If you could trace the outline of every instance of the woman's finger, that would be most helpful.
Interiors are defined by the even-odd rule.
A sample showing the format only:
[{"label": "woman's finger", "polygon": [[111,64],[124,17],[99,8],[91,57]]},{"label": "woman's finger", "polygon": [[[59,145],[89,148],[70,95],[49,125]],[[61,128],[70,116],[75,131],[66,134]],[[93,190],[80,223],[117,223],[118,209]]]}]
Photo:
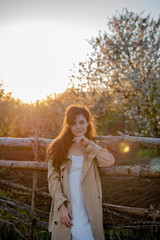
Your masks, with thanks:
[{"label": "woman's finger", "polygon": [[63,217],[62,222],[63,224],[67,226],[66,221],[65,217],[64,219]]},{"label": "woman's finger", "polygon": [[72,219],[73,221],[73,217],[71,213],[69,211],[69,215],[70,219]]},{"label": "woman's finger", "polygon": [[[61,221],[65,226],[71,228],[69,227],[73,226],[70,215],[69,217],[61,218]],[[68,212],[68,214],[69,214],[69,213]]]},{"label": "woman's finger", "polygon": [[82,140],[83,140],[83,136],[79,137],[77,137],[72,140],[78,145],[80,145]]},{"label": "woman's finger", "polygon": [[81,137],[76,137],[72,140],[75,141],[81,141],[81,139],[85,136],[79,136]]},{"label": "woman's finger", "polygon": [[72,223],[69,219],[65,219],[65,221],[64,221],[66,226],[70,228],[73,224]]},{"label": "woman's finger", "polygon": [[81,145],[86,146],[89,144],[89,140],[84,136],[79,136],[81,137],[76,137],[72,140],[78,145],[79,145],[83,144]]}]

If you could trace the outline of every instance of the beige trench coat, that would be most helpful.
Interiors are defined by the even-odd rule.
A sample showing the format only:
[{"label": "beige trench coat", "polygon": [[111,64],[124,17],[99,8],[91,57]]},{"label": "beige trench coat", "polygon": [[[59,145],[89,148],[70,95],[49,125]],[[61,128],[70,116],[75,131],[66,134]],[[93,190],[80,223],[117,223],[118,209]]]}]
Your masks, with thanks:
[{"label": "beige trench coat", "polygon": [[[82,177],[81,182],[83,195],[87,210],[91,226],[94,237],[95,240],[104,240],[103,220],[102,209],[102,195],[101,182],[99,174],[98,168],[108,167],[115,162],[114,158],[110,152],[105,148],[103,148],[96,144],[91,140],[88,146],[87,145],[86,152],[84,158],[82,172]],[[66,201],[68,209],[72,212],[72,208],[70,200],[69,183],[68,179],[70,168],[72,163],[71,158],[71,150],[68,155],[68,160],[62,167],[61,165],[60,173],[57,173],[52,165],[52,160],[50,159],[48,163],[48,179],[49,191],[52,197],[52,201],[51,206],[49,222],[49,231],[52,232],[52,240],[71,240],[71,230],[61,223],[60,218],[59,210],[58,209],[61,204]]]}]

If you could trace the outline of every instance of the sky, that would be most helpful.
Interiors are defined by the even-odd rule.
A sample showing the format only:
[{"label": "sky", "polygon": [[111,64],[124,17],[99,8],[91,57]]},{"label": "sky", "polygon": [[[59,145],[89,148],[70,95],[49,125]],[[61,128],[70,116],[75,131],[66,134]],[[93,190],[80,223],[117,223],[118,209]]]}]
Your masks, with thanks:
[{"label": "sky", "polygon": [[92,49],[87,40],[97,36],[100,30],[103,32],[107,30],[107,20],[118,12],[121,13],[123,8],[127,7],[128,10],[139,14],[145,9],[145,15],[150,14],[155,19],[159,17],[160,4],[160,0],[70,0],[0,0],[0,79],[4,84],[5,92],[12,92],[13,97],[22,99],[22,101],[30,103],[37,100],[45,99],[47,95],[64,92],[69,82],[69,76],[74,65],[78,66],[79,61],[83,61],[87,58],[87,54],[91,53]]}]

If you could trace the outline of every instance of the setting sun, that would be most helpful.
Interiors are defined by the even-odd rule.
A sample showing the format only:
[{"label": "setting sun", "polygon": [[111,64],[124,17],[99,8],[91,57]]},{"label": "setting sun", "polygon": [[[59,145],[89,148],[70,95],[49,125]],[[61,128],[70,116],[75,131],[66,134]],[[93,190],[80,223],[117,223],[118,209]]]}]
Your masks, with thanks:
[{"label": "setting sun", "polygon": [[[0,45],[0,79],[4,84],[5,92],[12,92],[13,97],[22,99],[25,102],[34,102],[38,99],[45,99],[47,95],[64,92],[68,85],[71,73],[70,69],[73,70],[73,65],[77,66],[79,62],[86,60],[87,54],[90,54],[93,49],[86,39],[90,41],[92,37],[97,36],[99,31],[108,31],[106,23],[108,18],[112,17],[116,10],[120,10],[126,6],[133,10],[137,9],[138,13],[144,11],[144,4],[138,2],[138,7],[133,3],[124,3],[116,0],[99,2],[99,1],[73,1],[68,2],[64,1],[63,4],[59,1],[0,1],[0,28],[1,32]],[[147,3],[145,0],[145,7],[156,16],[159,14],[158,9],[153,3]]]},{"label": "setting sun", "polygon": [[[0,49],[4,58],[0,60],[0,64],[3,70],[0,74],[0,79],[2,79],[8,92],[10,91],[14,97],[22,99],[25,102],[34,102],[38,99],[43,99],[48,95],[65,91],[69,82],[70,69],[73,69],[73,62],[78,64],[78,62],[83,57],[83,53],[77,53],[76,43],[78,38],[84,37],[78,32],[74,26],[68,26],[66,25],[41,22],[34,23],[30,22],[26,22],[26,23],[8,26],[8,28],[3,28],[1,32],[2,33]],[[89,49],[89,45],[86,41],[82,41],[83,48],[87,52]],[[7,40],[12,37],[12,41]]]}]

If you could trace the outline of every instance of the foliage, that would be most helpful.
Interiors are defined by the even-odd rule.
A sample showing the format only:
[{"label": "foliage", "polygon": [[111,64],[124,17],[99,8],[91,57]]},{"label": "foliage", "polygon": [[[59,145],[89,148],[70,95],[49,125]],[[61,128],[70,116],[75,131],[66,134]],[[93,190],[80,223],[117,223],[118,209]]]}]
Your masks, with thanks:
[{"label": "foliage", "polygon": [[35,103],[36,104],[30,103],[32,104],[23,103],[21,100],[13,98],[11,93],[4,94],[3,84],[0,84],[0,137],[32,137],[36,136],[37,123],[37,119],[39,119],[40,133],[39,137],[53,138],[57,135],[60,130],[64,114],[65,108],[73,102],[69,95],[70,94],[65,93],[61,94],[54,98],[51,96],[47,96],[46,99],[39,102],[39,106]]},{"label": "foliage", "polygon": [[[29,225],[24,224],[20,219],[18,220],[13,214],[9,213],[2,209],[0,209],[0,219],[1,219],[11,224],[6,224],[0,221],[0,240],[16,239],[19,240],[27,239],[29,238],[28,233],[29,235]],[[36,228],[34,233],[35,239],[40,240],[45,240],[50,239],[51,235],[47,230],[43,230],[38,228]],[[14,195],[12,194],[8,191],[0,190],[0,195],[4,197],[9,197],[10,199],[14,199]],[[17,212],[22,213],[24,216],[28,213],[24,210],[16,208]],[[20,201],[24,202],[23,196],[18,197],[18,201]],[[45,220],[38,217],[35,219],[46,221],[46,218]]]},{"label": "foliage", "polygon": [[22,103],[22,101],[18,99],[13,98],[11,93],[5,93],[3,88],[3,84],[1,82],[0,87],[0,135],[1,137],[6,136],[18,137],[33,136],[35,133],[36,120],[35,115],[35,108],[33,104],[30,104]]},{"label": "foliage", "polygon": [[[78,93],[87,97],[92,107],[98,115],[105,116],[110,111],[117,111],[125,116],[125,127],[126,133],[131,133],[137,135],[160,137],[160,76],[160,17],[157,21],[150,17],[150,15],[143,17],[143,14],[139,15],[124,9],[121,14],[113,16],[108,22],[109,32],[100,33],[95,39],[93,36],[89,42],[93,48],[93,51],[86,61],[79,63],[78,76],[74,72],[70,78],[71,90]],[[76,79],[78,79],[78,85],[76,85]]]},{"label": "foliage", "polygon": [[[6,213],[2,210],[0,208],[0,218],[11,223],[11,224],[13,223],[15,225],[5,226],[5,224],[0,223],[0,240],[12,240],[10,239],[16,240],[14,239],[18,240],[29,239],[28,232],[29,234],[29,226],[28,226],[23,223],[19,223],[19,221],[17,222],[15,217],[12,214]],[[33,239],[42,240],[50,240],[51,238],[51,233],[50,233],[46,230],[44,230],[36,228],[35,231],[34,236],[35,238]]]},{"label": "foliage", "polygon": [[[93,48],[93,51],[86,61],[79,63],[79,71],[78,76],[74,70],[70,80],[70,87],[64,93],[53,96],[47,96],[45,100],[40,101],[38,109],[36,103],[27,104],[18,99],[13,98],[11,93],[5,93],[2,81],[0,84],[0,137],[32,137],[36,136],[37,120],[38,115],[40,128],[39,137],[52,138],[56,137],[61,128],[65,109],[68,105],[76,103],[83,104],[89,107],[93,113],[97,121],[97,125],[98,133],[103,135],[112,134],[117,135],[116,131],[119,130],[134,135],[156,137],[160,137],[160,79],[159,75],[160,71],[160,19],[156,20],[152,19],[149,15],[143,18],[143,14],[139,15],[124,9],[121,14],[112,17],[108,22],[109,32],[100,33],[96,38],[92,38],[89,42]],[[76,85],[76,79],[78,79],[78,83]]]},{"label": "foliage", "polygon": [[153,232],[153,229],[141,229],[140,231],[137,229],[129,229],[117,230],[115,226],[115,229],[109,230],[105,230],[105,237],[106,239],[121,240],[129,240],[135,239],[140,240],[138,239],[145,240],[158,240],[159,238],[158,233],[158,229],[155,229]]},{"label": "foliage", "polygon": [[159,157],[160,155],[160,150],[158,149],[139,149],[136,155],[137,155],[138,158],[149,159],[156,158],[154,157]]}]

